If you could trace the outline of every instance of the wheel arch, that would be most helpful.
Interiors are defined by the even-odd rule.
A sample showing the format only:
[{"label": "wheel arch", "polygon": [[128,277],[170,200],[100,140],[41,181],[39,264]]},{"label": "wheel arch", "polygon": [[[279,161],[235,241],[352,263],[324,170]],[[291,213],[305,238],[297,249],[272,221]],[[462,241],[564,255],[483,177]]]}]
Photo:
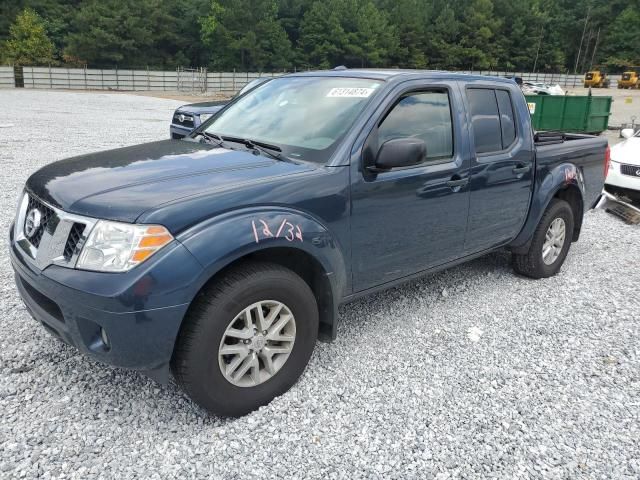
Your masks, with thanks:
[{"label": "wheel arch", "polygon": [[570,184],[557,190],[554,195],[549,201],[549,204],[553,198],[557,198],[566,201],[570,206],[572,210],[574,218],[574,228],[572,234],[572,241],[576,242],[579,238],[583,221],[584,203],[581,190],[574,184]]},{"label": "wheel arch", "polygon": [[[344,257],[343,248],[338,238],[320,221],[306,213],[283,207],[271,206],[234,211],[210,220],[194,227],[177,238],[202,265],[202,270],[192,286],[191,295],[186,301],[191,304],[199,293],[226,272],[245,262],[266,262],[280,265],[293,271],[307,283],[316,297],[319,313],[319,338],[323,340],[335,340],[337,325],[337,307],[348,288],[347,266]],[[295,237],[293,231],[300,232]]]},{"label": "wheel arch", "polygon": [[319,320],[319,328],[318,335],[320,340],[330,341],[335,339],[337,331],[337,301],[332,282],[333,273],[327,271],[321,262],[307,251],[292,247],[275,246],[249,252],[230,261],[225,265],[208,276],[194,295],[191,304],[195,301],[198,295],[230,271],[236,268],[240,268],[244,264],[253,262],[277,264],[292,271],[302,278],[314,294],[318,306]]},{"label": "wheel arch", "polygon": [[562,199],[568,202],[574,215],[574,228],[572,236],[573,243],[579,239],[584,215],[584,183],[581,172],[572,164],[563,164],[547,174],[539,184],[531,204],[528,218],[519,234],[508,247],[515,253],[525,253],[529,248],[534,232],[544,213],[554,198]]}]

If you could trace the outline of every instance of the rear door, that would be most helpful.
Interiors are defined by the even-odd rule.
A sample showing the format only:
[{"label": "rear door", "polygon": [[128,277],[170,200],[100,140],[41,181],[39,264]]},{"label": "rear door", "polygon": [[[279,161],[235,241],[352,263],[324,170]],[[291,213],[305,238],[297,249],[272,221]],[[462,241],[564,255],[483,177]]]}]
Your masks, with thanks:
[{"label": "rear door", "polygon": [[461,129],[460,119],[464,117],[464,107],[458,90],[453,82],[437,82],[431,83],[411,82],[408,86],[401,88],[382,106],[373,129],[368,131],[367,145],[375,155],[384,142],[392,139],[410,137],[422,139],[426,144],[427,156],[422,164],[373,173],[364,168],[362,157],[352,164],[351,177],[352,217],[352,266],[354,291],[360,291],[392,281],[462,256],[468,212],[469,192],[468,185],[469,159],[466,132]]},{"label": "rear door", "polygon": [[501,245],[516,237],[523,225],[527,215],[533,186],[533,162],[534,158],[530,138],[530,132],[520,132],[517,125],[525,124],[517,119],[512,96],[516,94],[521,94],[507,87],[481,86],[475,84],[464,89],[470,127],[472,155],[469,220],[465,246],[466,253],[470,254]]}]

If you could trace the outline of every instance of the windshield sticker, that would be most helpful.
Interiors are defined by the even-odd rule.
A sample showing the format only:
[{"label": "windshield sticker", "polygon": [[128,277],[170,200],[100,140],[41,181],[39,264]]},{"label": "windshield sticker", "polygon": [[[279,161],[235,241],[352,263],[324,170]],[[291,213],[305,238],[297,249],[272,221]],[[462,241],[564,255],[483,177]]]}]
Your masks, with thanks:
[{"label": "windshield sticker", "polygon": [[372,94],[374,90],[373,88],[355,87],[338,87],[332,89],[327,93],[326,97],[335,98],[367,98]]},{"label": "windshield sticker", "polygon": [[301,242],[303,241],[302,231],[300,225],[289,222],[287,218],[285,217],[280,224],[275,234],[272,231],[266,221],[262,219],[258,219],[258,222],[252,220],[252,225],[253,235],[256,243],[260,243],[260,241],[269,238],[284,238],[290,242],[297,240]]}]

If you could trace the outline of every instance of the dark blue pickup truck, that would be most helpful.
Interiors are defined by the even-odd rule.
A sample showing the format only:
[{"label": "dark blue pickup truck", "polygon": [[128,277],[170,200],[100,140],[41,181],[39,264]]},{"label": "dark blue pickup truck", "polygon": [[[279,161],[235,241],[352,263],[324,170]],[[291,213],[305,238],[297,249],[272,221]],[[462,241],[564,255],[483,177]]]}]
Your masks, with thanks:
[{"label": "dark blue pickup truck", "polygon": [[192,399],[212,413],[235,416],[251,411],[289,389],[305,369],[317,339],[336,338],[338,304],[506,247],[512,252],[515,272],[537,279],[557,274],[573,242],[578,239],[584,214],[599,198],[607,169],[608,149],[606,139],[589,136],[533,133],[525,98],[513,80],[436,72],[345,70],[294,74],[275,79],[229,103],[184,140],[166,140],[67,159],[44,167],[28,178],[10,237],[10,249],[18,290],[29,312],[52,334],[97,359],[116,366],[141,370],[159,381],[167,381],[170,371]]}]

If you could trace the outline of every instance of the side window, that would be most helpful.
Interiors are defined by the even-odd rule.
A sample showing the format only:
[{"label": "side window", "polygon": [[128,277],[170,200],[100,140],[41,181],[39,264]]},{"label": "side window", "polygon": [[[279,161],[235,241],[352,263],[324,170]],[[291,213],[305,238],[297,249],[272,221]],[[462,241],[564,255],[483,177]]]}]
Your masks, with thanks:
[{"label": "side window", "polygon": [[474,136],[475,149],[478,154],[498,151],[502,150],[502,138],[498,107],[494,90],[490,89],[467,89],[467,97],[469,102]]},{"label": "side window", "polygon": [[505,149],[512,145],[516,138],[515,122],[513,109],[509,92],[502,90],[497,90],[495,91],[499,109],[500,115],[502,138],[502,147]]},{"label": "side window", "polygon": [[422,139],[427,145],[427,159],[433,159],[453,156],[453,148],[452,118],[448,93],[444,91],[429,91],[412,93],[402,97],[384,119],[378,129],[378,145],[382,145],[386,141],[397,138],[414,137]]}]

